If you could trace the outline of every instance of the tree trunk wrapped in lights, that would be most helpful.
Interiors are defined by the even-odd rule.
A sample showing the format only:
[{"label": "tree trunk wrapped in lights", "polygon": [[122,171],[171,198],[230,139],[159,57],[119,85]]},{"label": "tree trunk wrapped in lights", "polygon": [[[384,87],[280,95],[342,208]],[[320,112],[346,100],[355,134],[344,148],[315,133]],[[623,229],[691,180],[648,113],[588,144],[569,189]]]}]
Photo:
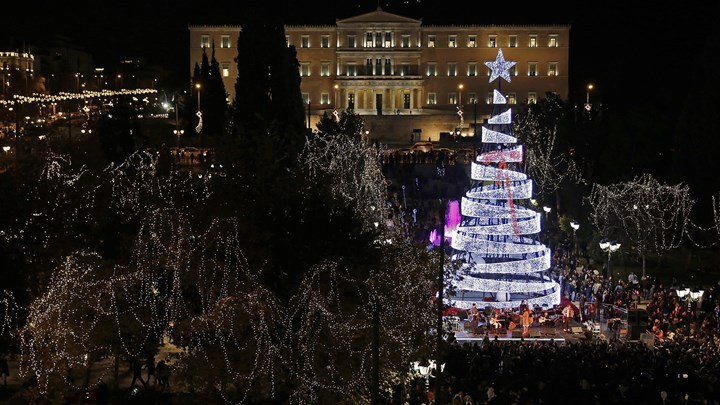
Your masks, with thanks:
[{"label": "tree trunk wrapped in lights", "polygon": [[[523,161],[523,149],[512,132],[512,109],[507,106],[507,101],[500,91],[494,90],[493,102],[494,106],[493,114],[482,130],[483,152],[472,162],[471,173],[473,184],[462,199],[461,204],[462,221],[452,239],[453,259],[461,263],[460,270],[453,282],[454,295],[450,301],[459,308],[470,308],[474,302],[498,308],[516,308],[524,301],[531,306],[552,306],[560,303],[560,285],[546,274],[551,265],[551,250],[533,237],[540,232],[540,214],[521,203],[532,198],[532,181],[518,168]],[[516,63],[506,61],[500,49],[495,61],[485,63],[491,70],[490,82],[499,77],[511,82],[508,70]]]}]

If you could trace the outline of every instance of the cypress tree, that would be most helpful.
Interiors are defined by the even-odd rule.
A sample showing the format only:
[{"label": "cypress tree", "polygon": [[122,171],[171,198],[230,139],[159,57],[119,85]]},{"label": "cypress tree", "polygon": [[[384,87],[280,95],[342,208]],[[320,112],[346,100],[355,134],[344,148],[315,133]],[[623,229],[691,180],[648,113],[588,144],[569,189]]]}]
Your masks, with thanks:
[{"label": "cypress tree", "polygon": [[227,96],[220,71],[220,67],[215,55],[215,45],[213,40],[211,59],[207,68],[207,72],[203,77],[205,87],[202,98],[203,108],[203,114],[204,134],[211,135],[219,135],[223,134],[225,126],[227,109]]},{"label": "cypress tree", "polygon": [[305,139],[303,106],[300,88],[299,64],[296,57],[294,48],[289,48],[286,43],[284,25],[276,13],[263,12],[262,6],[244,15],[246,20],[241,22],[242,30],[238,40],[238,78],[235,85],[236,93],[233,122],[238,147],[233,159],[244,184],[243,199],[243,210],[248,216],[248,220],[256,229],[249,234],[256,234],[260,248],[274,253],[261,260],[268,265],[264,281],[269,288],[285,297],[293,293],[298,278],[306,268],[301,264],[298,240],[305,238],[301,215],[303,181],[298,174],[298,156],[304,146]]},{"label": "cypress tree", "polygon": [[185,130],[187,135],[195,135],[195,126],[197,125],[198,119],[196,115],[198,108],[198,101],[196,84],[200,84],[202,90],[203,82],[200,65],[196,63],[194,69],[191,84],[190,93],[188,94],[186,106],[184,111],[185,117],[186,128]]}]

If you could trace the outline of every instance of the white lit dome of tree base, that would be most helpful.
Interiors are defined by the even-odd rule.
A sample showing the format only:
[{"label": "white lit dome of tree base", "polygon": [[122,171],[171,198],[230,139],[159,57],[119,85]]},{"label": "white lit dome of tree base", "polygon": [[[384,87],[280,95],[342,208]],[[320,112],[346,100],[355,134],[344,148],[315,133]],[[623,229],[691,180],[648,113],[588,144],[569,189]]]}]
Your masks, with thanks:
[{"label": "white lit dome of tree base", "polygon": [[[500,91],[494,90],[493,113],[487,124],[482,129],[482,151],[472,164],[471,171],[472,185],[463,198],[461,204],[462,220],[452,238],[453,260],[461,263],[459,271],[451,280],[455,293],[451,298],[451,305],[467,309],[474,303],[481,307],[518,308],[524,301],[530,306],[551,307],[560,303],[560,285],[547,274],[551,264],[551,250],[535,238],[541,232],[541,215],[527,206],[532,194],[532,181],[519,169],[523,161],[523,148],[512,134],[512,111],[507,105],[507,100]],[[490,83],[498,77],[510,82],[509,69],[516,64],[505,60],[500,49],[496,61],[484,63],[491,69]]]}]

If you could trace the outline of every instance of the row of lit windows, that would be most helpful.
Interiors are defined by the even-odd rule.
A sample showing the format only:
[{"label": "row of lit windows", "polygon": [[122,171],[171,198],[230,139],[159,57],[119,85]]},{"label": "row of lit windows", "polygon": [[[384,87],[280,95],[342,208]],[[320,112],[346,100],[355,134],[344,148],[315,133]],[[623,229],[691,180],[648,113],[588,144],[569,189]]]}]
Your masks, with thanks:
[{"label": "row of lit windows", "polygon": [[[478,62],[467,62],[466,76],[471,77],[478,76]],[[528,62],[527,67],[527,76],[538,76],[539,74],[538,62]],[[453,77],[459,75],[457,63],[453,62],[447,62],[447,76]],[[549,62],[547,66],[547,76],[559,76],[558,66],[558,62]],[[438,76],[439,69],[438,71],[437,63],[429,62],[427,65],[427,76]],[[512,76],[518,76],[517,64],[509,69],[509,74]],[[485,75],[490,76],[491,72],[490,68],[485,68]]]},{"label": "row of lit windows", "polygon": [[[231,46],[230,35],[221,35],[220,38],[220,48],[230,48]],[[209,35],[201,35],[201,48],[210,48],[212,45],[211,40]]]},{"label": "row of lit windows", "polygon": [[[447,104],[456,105],[463,100],[458,99],[458,94],[454,92],[447,93]],[[320,93],[320,105],[331,105],[330,93],[324,93]],[[508,104],[517,104],[518,101],[516,92],[510,92],[505,95]],[[428,105],[434,105],[438,104],[437,93],[432,92],[428,93],[427,102]],[[526,102],[529,104],[534,104],[538,101],[537,92],[528,92]],[[478,101],[476,93],[468,93],[468,97],[465,104],[474,104]],[[352,92],[347,94],[348,105],[354,105],[355,96]],[[310,93],[302,93],[303,103],[307,104],[311,102]],[[493,92],[488,92],[485,101],[486,104],[493,104]]]},{"label": "row of lit windows", "polygon": [[[464,104],[472,104],[479,103],[476,93],[472,92],[468,93],[466,101],[459,100],[457,92],[449,92],[447,95],[447,104],[453,104],[457,105],[460,101]],[[427,104],[432,105],[438,104],[437,93],[429,92],[427,99]],[[508,104],[517,104],[517,94],[513,92],[505,94]],[[529,104],[533,104],[537,102],[537,92],[528,92],[526,102]],[[487,93],[485,101],[486,104],[492,104],[494,92],[491,91]]]},{"label": "row of lit windows", "polygon": [[[391,32],[376,32],[374,36],[372,32],[367,32],[365,38],[364,47],[369,48],[392,48],[396,46],[395,37]],[[458,35],[447,35],[447,48],[457,48],[463,46],[469,48],[477,48],[479,43],[477,35],[471,34],[465,38],[464,43],[460,43]],[[517,35],[508,35],[506,44],[500,44],[497,35],[488,35],[487,39],[486,46],[492,48],[503,46],[513,48],[521,46]],[[441,46],[437,39],[437,35],[429,34],[426,38],[426,47],[433,48]],[[531,48],[535,48],[539,46],[538,35],[532,33],[528,38],[524,45]],[[414,45],[410,35],[401,35],[399,46],[402,48],[408,48]],[[331,48],[330,35],[321,35],[319,44],[320,48]],[[357,48],[358,44],[356,35],[347,35],[346,48]],[[220,48],[231,48],[230,35],[220,35]],[[547,39],[547,47],[558,47],[558,34],[550,34]],[[312,45],[309,35],[302,35],[300,39],[300,48],[310,48]],[[212,45],[211,40],[209,35],[201,35],[201,48],[210,48]],[[290,43],[288,34],[285,42]]]},{"label": "row of lit windows", "polygon": [[[368,32],[365,37],[364,48],[395,48],[397,45],[401,48],[409,48],[413,46],[411,35],[401,35],[399,44],[395,43],[395,36],[390,32],[376,32],[374,36],[372,32]],[[458,48],[463,46],[469,48],[477,48],[479,44],[477,35],[471,34],[466,36],[465,41],[461,43],[458,35],[447,35],[447,48]],[[514,48],[522,46],[517,35],[509,35],[505,44],[500,43],[497,35],[488,35],[487,39],[486,46],[492,48],[503,46]],[[523,45],[532,48],[537,48],[539,44],[538,34],[530,34]],[[426,37],[426,46],[429,48],[435,48],[440,46],[436,35],[429,33]],[[547,47],[559,47],[558,34],[550,34],[547,39]],[[345,47],[350,48],[358,48],[357,35],[348,35]],[[300,36],[300,48],[310,48],[312,45],[309,34]],[[321,35],[320,40],[320,48],[331,48],[330,35]],[[290,43],[289,35],[285,37],[288,44]],[[338,47],[343,47],[339,43]]]},{"label": "row of lit windows", "polygon": [[[382,65],[383,59],[377,59],[373,69],[372,59],[368,59],[366,66],[362,70],[357,64],[348,64],[343,67],[343,72],[346,76],[371,75],[390,75],[394,74],[407,75],[412,74],[409,64],[403,64],[399,66],[393,66],[390,59],[385,59],[385,65]],[[478,76],[478,62],[471,62],[467,64],[466,76],[471,77]],[[447,65],[447,77],[455,77],[459,75],[457,63],[449,62]],[[527,66],[527,76],[539,76],[538,62],[530,62]],[[559,76],[558,62],[550,62],[547,66],[547,76]],[[438,76],[438,70],[437,63],[431,62],[427,64],[426,75],[430,77]],[[331,68],[329,62],[322,62],[320,65],[320,77],[330,77]],[[306,77],[311,75],[311,63],[303,61],[300,65],[300,75]],[[517,76],[518,73],[515,65],[509,69],[510,76]],[[485,75],[490,76],[491,70],[485,67]]]}]

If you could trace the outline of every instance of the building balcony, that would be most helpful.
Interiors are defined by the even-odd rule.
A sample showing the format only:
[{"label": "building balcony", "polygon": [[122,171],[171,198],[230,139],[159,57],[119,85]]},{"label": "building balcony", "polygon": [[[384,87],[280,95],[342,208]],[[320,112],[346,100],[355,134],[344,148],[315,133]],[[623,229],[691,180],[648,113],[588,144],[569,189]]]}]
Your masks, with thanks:
[{"label": "building balcony", "polygon": [[337,78],[350,79],[386,78],[398,79],[399,78],[410,78],[415,79],[422,78],[419,66],[402,65],[400,66],[389,66],[377,67],[356,65],[354,68],[349,70],[347,66],[343,68],[343,73],[339,74]]}]

